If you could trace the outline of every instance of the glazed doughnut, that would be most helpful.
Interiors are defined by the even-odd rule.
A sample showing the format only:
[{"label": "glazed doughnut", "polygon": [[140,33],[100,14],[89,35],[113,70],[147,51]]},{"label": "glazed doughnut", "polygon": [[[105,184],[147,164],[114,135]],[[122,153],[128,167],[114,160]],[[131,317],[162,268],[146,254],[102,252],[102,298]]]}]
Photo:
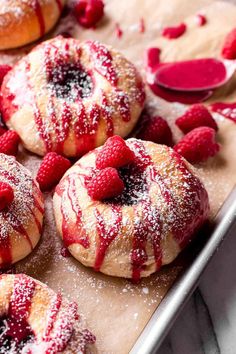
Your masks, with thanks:
[{"label": "glazed doughnut", "polygon": [[194,173],[192,167],[178,154],[169,147],[135,139],[130,139],[125,142],[135,154],[135,162],[127,167],[119,168],[119,173],[125,185],[125,189],[121,195],[107,201],[94,201],[89,197],[86,187],[86,180],[95,170],[95,159],[99,148],[82,157],[75,165],[68,170],[56,189],[54,197],[54,210],[57,227],[65,245],[74,257],[82,263],[106,274],[115,276],[133,278],[136,282],[141,277],[145,277],[159,269],[162,265],[170,263],[187,244],[208,216],[209,208],[208,195],[202,183]]},{"label": "glazed doughnut", "polygon": [[43,198],[37,184],[32,177],[29,171],[15,160],[15,158],[0,153],[0,182],[4,182],[11,186],[14,193],[14,197],[13,201],[8,208],[0,211],[0,222],[1,226],[0,231],[0,269],[7,267],[28,255],[36,245],[41,235],[44,210]]},{"label": "glazed doughnut", "polygon": [[69,157],[80,156],[105,142],[108,137],[116,134],[123,137],[129,134],[137,121],[143,107],[145,95],[142,81],[135,67],[117,51],[98,42],[90,41],[81,42],[71,38],[63,38],[59,36],[36,47],[31,53],[21,60],[16,65],[5,77],[1,91],[2,95],[1,106],[2,114],[7,125],[17,131],[25,147],[36,154],[43,155],[47,152],[54,151]]},{"label": "glazed doughnut", "polygon": [[0,50],[14,48],[22,46],[34,41],[41,37],[53,27],[58,20],[66,0],[1,0],[0,13]]},{"label": "glazed doughnut", "polygon": [[30,277],[23,274],[9,275],[11,274],[4,274],[0,276],[0,353],[5,354],[9,353],[36,354],[45,354],[68,353],[68,354],[85,353],[89,345],[95,343],[95,338],[88,330],[84,328],[81,320],[77,312],[77,306],[53,291],[44,284]]}]

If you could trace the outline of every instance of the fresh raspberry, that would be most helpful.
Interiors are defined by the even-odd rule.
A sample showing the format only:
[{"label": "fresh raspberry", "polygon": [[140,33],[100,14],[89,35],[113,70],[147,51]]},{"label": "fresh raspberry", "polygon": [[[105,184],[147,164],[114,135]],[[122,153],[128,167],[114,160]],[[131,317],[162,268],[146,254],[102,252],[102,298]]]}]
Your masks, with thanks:
[{"label": "fresh raspberry", "polygon": [[225,39],[221,53],[223,57],[223,58],[228,59],[236,59],[236,28],[235,28],[230,32],[229,32]]},{"label": "fresh raspberry", "polygon": [[37,175],[36,179],[39,184],[41,190],[43,191],[47,191],[52,189],[60,180],[64,174],[71,165],[71,163],[69,160],[54,152],[48,152],[43,159],[39,169]]},{"label": "fresh raspberry", "polygon": [[104,13],[104,4],[102,0],[77,0],[74,7],[75,16],[77,20],[80,25],[86,28],[90,28],[92,27],[103,17]]},{"label": "fresh raspberry", "polygon": [[20,143],[20,138],[18,134],[14,131],[13,130],[9,130],[5,132],[0,137],[0,153],[4,153],[4,154],[16,156],[18,151],[19,141]]},{"label": "fresh raspberry", "polygon": [[9,184],[4,182],[0,182],[0,211],[1,211],[7,207],[11,204],[14,198],[14,193],[12,188]]},{"label": "fresh raspberry", "polygon": [[210,113],[204,105],[200,104],[196,104],[191,107],[180,117],[176,120],[176,124],[185,134],[194,129],[203,126],[207,126],[212,128],[217,131],[218,127],[215,121]]},{"label": "fresh raspberry", "polygon": [[174,150],[176,151],[185,158],[191,163],[198,163],[206,160],[210,157],[214,156],[218,152],[220,147],[218,143],[215,142],[215,135],[216,133],[214,129],[207,127],[200,127],[194,129],[183,137],[179,142],[179,143],[175,145]]},{"label": "fresh raspberry", "polygon": [[0,66],[0,85],[1,85],[5,76],[8,72],[9,71],[13,68],[12,67],[8,65],[4,64],[3,64],[1,65]]},{"label": "fresh raspberry", "polygon": [[163,118],[159,116],[155,116],[151,117],[147,115],[145,115],[143,119],[143,122],[141,122],[139,134],[138,132],[137,137],[143,140],[151,141],[160,144],[164,144],[168,146],[173,146],[172,133],[168,124]]},{"label": "fresh raspberry", "polygon": [[100,200],[109,199],[117,196],[123,192],[124,188],[124,184],[118,173],[116,169],[111,167],[107,167],[107,168],[101,170],[93,177],[87,181],[86,185],[88,193],[91,198],[95,200]]},{"label": "fresh raspberry", "polygon": [[107,140],[103,147],[98,153],[96,159],[96,166],[98,169],[102,169],[107,167],[111,167],[118,168],[129,164],[133,162],[135,157],[135,156],[132,150],[128,147],[123,139],[119,136],[113,136]]}]

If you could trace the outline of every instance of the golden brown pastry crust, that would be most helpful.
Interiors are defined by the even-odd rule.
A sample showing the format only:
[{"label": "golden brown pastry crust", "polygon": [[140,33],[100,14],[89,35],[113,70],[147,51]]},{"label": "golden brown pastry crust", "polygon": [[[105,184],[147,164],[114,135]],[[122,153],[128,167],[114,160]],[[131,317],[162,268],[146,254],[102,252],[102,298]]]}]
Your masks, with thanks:
[{"label": "golden brown pastry crust", "polygon": [[0,50],[14,48],[22,46],[32,42],[36,40],[45,34],[55,25],[58,20],[66,0],[1,0],[0,13]]}]

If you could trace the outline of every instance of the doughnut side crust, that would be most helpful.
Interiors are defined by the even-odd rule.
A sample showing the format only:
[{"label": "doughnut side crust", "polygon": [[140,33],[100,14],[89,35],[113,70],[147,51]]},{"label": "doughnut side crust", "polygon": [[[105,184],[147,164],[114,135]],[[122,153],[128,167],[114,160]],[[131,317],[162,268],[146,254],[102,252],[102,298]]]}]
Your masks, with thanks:
[{"label": "doughnut side crust", "polygon": [[14,199],[9,208],[0,212],[0,221],[1,225],[0,236],[0,268],[5,268],[25,257],[32,251],[38,242],[41,234],[44,210],[44,203],[42,194],[39,189],[37,184],[32,177],[30,172],[16,161],[15,158],[2,154],[0,154],[0,181],[8,183],[13,188],[14,194]]},{"label": "doughnut side crust", "polygon": [[[73,39],[65,39],[61,37],[57,37],[38,46],[27,56],[18,62],[5,78],[1,89],[2,95],[1,103],[3,116],[7,125],[17,131],[21,138],[25,147],[36,154],[43,155],[47,152],[54,151],[69,157],[80,156],[87,152],[104,143],[109,136],[116,134],[123,137],[129,134],[135,125],[142,110],[145,97],[143,82],[135,67],[117,51],[98,42],[89,41],[83,42]],[[75,94],[74,86],[82,84],[82,98]],[[77,74],[78,81],[73,81]]]},{"label": "doughnut side crust", "polygon": [[[62,238],[72,255],[82,263],[106,274],[120,277],[135,278],[148,276],[164,265],[173,261],[179,253],[181,249],[185,247],[208,216],[209,206],[207,193],[202,183],[195,175],[190,165],[170,148],[152,143],[133,139],[126,140],[128,145],[134,152],[137,158],[146,165],[144,174],[133,187],[136,191],[132,201],[125,203],[104,202],[92,200],[87,193],[85,182],[86,177],[95,169],[95,162],[97,149],[81,158],[65,175],[57,187],[54,196],[54,209],[57,227]],[[140,183],[144,183],[144,178],[147,190],[139,190]]]},{"label": "doughnut side crust", "polygon": [[[27,329],[31,334],[31,339],[28,334],[26,339],[21,337],[25,342],[22,349],[22,354],[29,351],[33,354],[40,353],[49,353],[53,354],[62,353],[86,353],[91,344],[95,343],[95,338],[84,326],[84,320],[79,316],[76,303],[70,302],[59,294],[57,294],[46,285],[24,274],[11,275],[7,274],[0,275],[0,322],[2,319],[6,329],[9,328],[9,323],[13,322],[15,330],[12,335],[19,339],[22,333]],[[3,340],[0,345],[5,345]]]},{"label": "doughnut side crust", "polygon": [[57,22],[66,0],[1,0],[0,13],[0,50],[1,50],[19,47],[27,44],[36,40],[48,32]]}]

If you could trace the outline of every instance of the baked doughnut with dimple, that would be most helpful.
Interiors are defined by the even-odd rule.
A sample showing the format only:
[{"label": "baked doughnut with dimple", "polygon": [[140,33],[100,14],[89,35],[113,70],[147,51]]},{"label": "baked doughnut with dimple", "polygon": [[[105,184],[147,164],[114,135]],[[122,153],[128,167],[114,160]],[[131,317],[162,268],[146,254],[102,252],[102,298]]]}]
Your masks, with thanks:
[{"label": "baked doughnut with dimple", "polygon": [[13,190],[14,196],[12,203],[6,208],[0,211],[0,269],[7,267],[25,257],[31,252],[38,242],[41,234],[44,210],[44,206],[43,197],[37,183],[32,177],[30,172],[12,157],[0,153],[0,183],[3,182],[10,186]]},{"label": "baked doughnut with dimple", "polygon": [[85,153],[103,144],[109,136],[118,135],[124,137],[128,135],[135,125],[143,108],[145,96],[143,82],[135,67],[121,54],[115,50],[99,42],[90,40],[83,42],[70,38],[64,38],[60,36],[41,44],[25,57],[18,62],[10,72],[5,76],[1,90],[1,112],[7,125],[18,132],[25,147],[36,154],[43,155],[47,152],[53,151],[69,157],[81,156]]},{"label": "baked doughnut with dimple", "polygon": [[87,182],[91,175],[96,174],[96,157],[101,148],[96,149],[83,157],[72,167],[68,170],[56,188],[54,196],[54,210],[57,227],[65,245],[73,256],[85,265],[109,275],[131,278],[137,282],[141,277],[145,277],[160,269],[161,266],[172,262],[179,253],[189,242],[208,216],[209,210],[209,204],[207,191],[189,163],[177,153],[169,147],[135,139],[129,139],[125,142],[135,155],[133,164],[117,169],[124,183],[125,187],[121,195],[105,201],[92,200],[86,188]]},{"label": "baked doughnut with dimple", "polygon": [[25,45],[38,39],[48,32],[56,23],[59,18],[66,0],[1,0],[0,11],[0,50],[19,47]]},{"label": "baked doughnut with dimple", "polygon": [[90,331],[84,328],[84,324],[77,311],[77,304],[70,302],[59,294],[57,294],[46,285],[30,277],[23,274],[9,275],[11,274],[2,274],[0,280],[0,354],[14,353],[37,354],[50,354],[65,353],[69,354],[86,353],[89,346],[95,342],[95,337]]}]

